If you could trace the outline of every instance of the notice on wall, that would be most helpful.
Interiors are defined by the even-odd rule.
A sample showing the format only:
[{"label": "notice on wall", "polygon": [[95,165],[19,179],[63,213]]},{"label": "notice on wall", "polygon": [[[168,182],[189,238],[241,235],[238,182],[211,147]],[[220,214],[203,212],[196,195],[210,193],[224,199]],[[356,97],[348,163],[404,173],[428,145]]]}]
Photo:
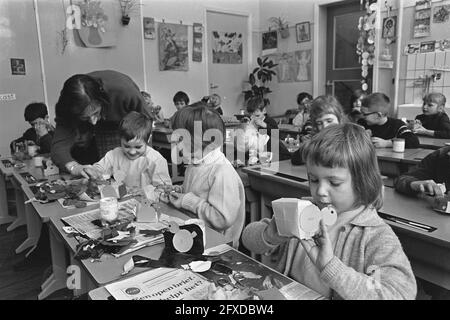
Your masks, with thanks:
[{"label": "notice on wall", "polygon": [[416,7],[414,23],[414,38],[417,38],[430,36],[431,9],[431,0],[422,0],[416,2]]},{"label": "notice on wall", "polygon": [[7,94],[0,94],[0,101],[11,101],[16,100],[16,95],[13,93],[9,93]]},{"label": "notice on wall", "polygon": [[203,37],[203,27],[201,23],[193,23],[193,56],[192,60],[196,62],[200,62],[202,61],[202,57]]}]

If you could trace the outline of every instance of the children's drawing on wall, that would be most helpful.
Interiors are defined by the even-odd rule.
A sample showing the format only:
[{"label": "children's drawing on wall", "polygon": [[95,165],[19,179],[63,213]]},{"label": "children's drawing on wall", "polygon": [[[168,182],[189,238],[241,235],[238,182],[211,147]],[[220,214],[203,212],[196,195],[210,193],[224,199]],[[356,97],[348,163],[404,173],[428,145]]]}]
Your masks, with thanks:
[{"label": "children's drawing on wall", "polygon": [[448,21],[449,20],[450,12],[450,5],[441,5],[443,6],[438,6],[434,7],[433,14],[433,23],[443,23]]},{"label": "children's drawing on wall", "polygon": [[213,37],[212,41],[213,45],[212,51],[213,63],[228,64],[242,64],[243,45],[242,42],[243,40],[242,33],[232,32],[225,32],[213,31],[212,33]]},{"label": "children's drawing on wall", "polygon": [[25,60],[23,59],[15,58],[11,58],[10,61],[11,67],[11,71],[12,75],[24,75],[26,74],[25,65]]},{"label": "children's drawing on wall", "polygon": [[108,1],[85,0],[78,3],[81,13],[81,29],[74,29],[79,35],[82,42],[85,47],[110,47],[116,45],[117,38],[116,25],[115,21],[120,18],[120,14],[113,3]]},{"label": "children's drawing on wall", "polygon": [[293,52],[288,52],[277,54],[268,55],[271,60],[278,64],[277,69],[277,74],[278,82],[281,83],[309,81],[311,80],[311,50],[310,49],[306,50],[300,50]]},{"label": "children's drawing on wall", "polygon": [[435,47],[436,43],[433,39],[433,41],[425,41],[420,43],[420,53],[426,53],[433,52],[435,51]]},{"label": "children's drawing on wall", "polygon": [[171,24],[161,23],[159,26],[159,61],[160,71],[170,70],[175,71],[188,71],[188,50],[187,27],[186,25],[178,24]]},{"label": "children's drawing on wall", "polygon": [[414,54],[418,54],[420,49],[420,43],[410,43],[412,44],[408,44],[405,48],[405,54],[409,54],[407,55]]},{"label": "children's drawing on wall", "polygon": [[277,32],[275,29],[274,31],[264,32],[262,34],[262,54],[265,55],[270,54],[276,52],[278,45],[277,40]]},{"label": "children's drawing on wall", "polygon": [[430,35],[431,8],[431,0],[416,1],[416,7],[414,23],[414,38],[425,37]]},{"label": "children's drawing on wall", "polygon": [[301,50],[295,52],[295,56],[296,60],[298,63],[297,81],[310,81],[311,77],[310,78],[311,62],[311,50]]},{"label": "children's drawing on wall", "polygon": [[144,17],[143,20],[144,34],[144,38],[147,39],[155,39],[155,23],[154,18],[146,17]]}]

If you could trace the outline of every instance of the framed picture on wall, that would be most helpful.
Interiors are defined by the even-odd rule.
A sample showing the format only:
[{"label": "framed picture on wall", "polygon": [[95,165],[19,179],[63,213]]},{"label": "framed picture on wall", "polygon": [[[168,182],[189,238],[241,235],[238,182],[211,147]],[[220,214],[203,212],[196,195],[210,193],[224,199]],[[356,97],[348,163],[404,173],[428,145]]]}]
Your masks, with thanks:
[{"label": "framed picture on wall", "polygon": [[297,43],[309,41],[311,40],[310,27],[310,22],[304,22],[296,24],[296,35]]},{"label": "framed picture on wall", "polygon": [[11,71],[12,75],[24,75],[26,74],[25,67],[25,59],[17,58],[12,58],[10,59]]},{"label": "framed picture on wall", "polygon": [[383,19],[382,38],[386,39],[389,38],[393,38],[396,36],[397,20],[397,16],[393,16],[391,17],[387,17]]}]

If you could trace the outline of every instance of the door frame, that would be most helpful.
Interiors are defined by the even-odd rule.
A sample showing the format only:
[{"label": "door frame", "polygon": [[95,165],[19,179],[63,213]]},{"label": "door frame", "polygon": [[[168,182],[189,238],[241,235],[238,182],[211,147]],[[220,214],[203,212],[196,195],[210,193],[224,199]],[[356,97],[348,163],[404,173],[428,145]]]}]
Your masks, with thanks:
[{"label": "door frame", "polygon": [[[314,37],[313,49],[314,53],[313,64],[313,95],[314,97],[325,94],[326,89],[326,43],[327,21],[327,6],[341,2],[346,2],[349,0],[324,0],[319,3],[314,3],[314,15],[313,19],[314,29],[313,33]],[[375,24],[376,25],[375,52],[375,59],[373,67],[372,86],[372,92],[378,91],[378,80],[379,76],[378,71],[378,61],[380,41],[380,32],[381,28],[380,17],[381,12],[379,4],[377,7],[377,16]]]},{"label": "door frame", "polygon": [[206,71],[206,95],[209,95],[210,86],[209,75],[209,69],[208,65],[210,48],[208,46],[208,33],[207,16],[208,12],[233,15],[242,16],[247,18],[247,64],[247,74],[249,74],[253,63],[253,59],[252,50],[253,46],[252,21],[252,17],[251,13],[247,12],[240,11],[228,10],[220,8],[210,7],[206,7],[204,12],[205,36],[204,40],[205,42],[205,49]]}]

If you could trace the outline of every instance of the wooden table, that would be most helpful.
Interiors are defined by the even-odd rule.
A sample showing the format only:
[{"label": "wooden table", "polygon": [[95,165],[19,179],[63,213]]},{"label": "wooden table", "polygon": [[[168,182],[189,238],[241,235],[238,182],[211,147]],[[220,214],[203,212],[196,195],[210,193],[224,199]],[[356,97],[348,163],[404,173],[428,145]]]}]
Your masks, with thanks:
[{"label": "wooden table", "polygon": [[434,150],[418,148],[419,149],[405,149],[405,151],[401,153],[392,151],[392,148],[377,148],[376,153],[381,174],[388,176],[398,176],[403,173],[408,171],[411,167],[415,166],[420,163],[421,160],[429,154],[433,152]]},{"label": "wooden table", "polygon": [[[405,196],[395,192],[394,188],[384,187],[384,206],[378,211],[382,214],[387,214],[395,219],[399,218],[418,223],[424,224],[437,229],[429,232],[397,222],[385,220],[392,227],[398,236],[411,262],[414,272],[418,277],[450,290],[450,216],[440,214],[432,210],[426,201]],[[267,167],[257,166],[242,168],[248,175],[251,186],[254,190],[260,192],[262,205],[261,218],[271,217],[271,210],[264,205],[275,199],[283,197],[294,197],[298,198],[310,195],[305,166],[292,166],[289,161],[282,161]]]},{"label": "wooden table", "polygon": [[9,215],[8,205],[7,192],[7,183],[12,175],[13,167],[6,167],[3,161],[11,161],[7,158],[1,158],[0,161],[0,225],[6,224],[12,222],[14,219],[14,217]]},{"label": "wooden table", "polygon": [[[90,259],[79,261],[72,258],[78,243],[73,237],[68,237],[62,228],[64,226],[61,220],[61,216],[67,216],[73,214],[67,212],[50,218],[50,234],[52,254],[53,274],[45,283],[46,287],[41,294],[40,298],[45,296],[54,291],[65,287],[67,279],[66,269],[68,265],[63,254],[65,246],[71,254],[70,266],[78,266],[82,272],[81,273],[80,287],[76,289],[80,294],[122,278],[123,266],[130,259],[132,255],[140,255],[154,259],[158,259],[164,248],[164,244],[159,244],[143,248],[136,251],[117,258],[107,254],[103,255],[100,262],[93,261]],[[213,247],[226,242],[225,236],[207,227],[206,230],[206,248]],[[160,208],[161,212],[170,216],[181,218],[186,221],[189,217],[171,206],[161,203]],[[126,277],[145,271],[147,269],[141,268],[134,268]],[[86,211],[92,209],[90,206]]]},{"label": "wooden table", "polygon": [[436,150],[445,146],[450,143],[450,139],[442,139],[431,137],[422,136],[418,136],[421,148],[432,149]]}]

